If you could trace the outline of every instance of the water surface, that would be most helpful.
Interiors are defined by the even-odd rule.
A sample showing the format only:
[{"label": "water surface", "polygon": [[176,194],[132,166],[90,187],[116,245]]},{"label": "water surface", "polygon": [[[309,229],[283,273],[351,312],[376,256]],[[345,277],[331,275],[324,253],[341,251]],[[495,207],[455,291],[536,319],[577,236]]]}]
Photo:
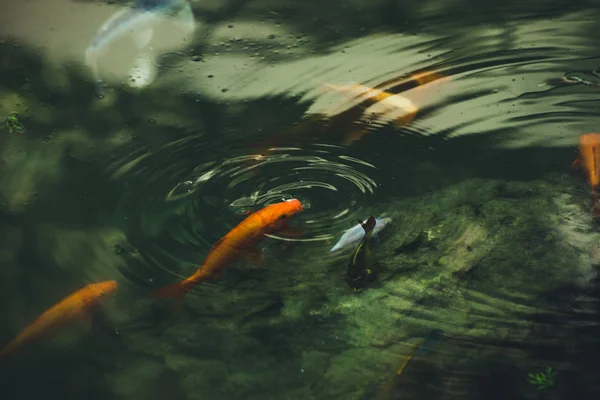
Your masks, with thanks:
[{"label": "water surface", "polygon": [[[7,398],[190,399],[504,399],[509,398],[596,399],[597,299],[598,229],[591,219],[592,194],[581,171],[571,169],[580,135],[596,131],[600,57],[594,34],[599,12],[584,2],[503,2],[493,6],[470,2],[401,4],[395,0],[330,4],[318,2],[206,1],[191,3],[196,23],[194,34],[182,32],[172,18],[157,25],[149,45],[140,52],[127,36],[110,45],[98,64],[106,88],[100,99],[83,55],[95,32],[109,16],[128,5],[120,2],[60,0],[50,5],[40,1],[12,3],[1,16],[0,119],[16,112],[26,132],[1,131],[2,173],[0,177],[1,220],[0,341],[7,342],[46,308],[87,283],[110,279],[120,281],[119,292],[100,307],[91,328],[72,327],[3,361],[0,388]],[[178,313],[169,302],[148,299],[150,291],[192,274],[216,242],[253,210],[294,196],[306,207],[292,222],[306,229],[301,236],[270,235],[261,245],[266,262],[258,269],[244,260],[229,267],[220,279],[195,287]],[[378,282],[357,295],[349,289],[343,277],[350,253],[330,255],[329,250],[344,231],[370,215],[388,217],[394,221],[372,245]],[[426,355],[410,361],[399,376],[393,372],[430,331],[440,329],[444,339]],[[549,367],[559,372],[554,386],[541,391],[527,377]],[[351,86],[360,84],[393,95],[392,100],[373,99]]]}]

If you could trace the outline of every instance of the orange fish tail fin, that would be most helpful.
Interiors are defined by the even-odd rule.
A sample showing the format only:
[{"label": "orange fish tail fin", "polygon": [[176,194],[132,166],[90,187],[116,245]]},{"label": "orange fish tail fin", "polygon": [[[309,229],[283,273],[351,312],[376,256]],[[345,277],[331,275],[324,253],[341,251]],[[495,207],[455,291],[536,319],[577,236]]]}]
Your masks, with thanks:
[{"label": "orange fish tail fin", "polygon": [[6,357],[17,351],[21,345],[21,343],[16,340],[14,340],[11,342],[5,347],[1,350],[0,351],[0,358]]},{"label": "orange fish tail fin", "polygon": [[194,285],[194,282],[185,280],[170,284],[150,293],[149,297],[152,298],[173,299],[176,300],[175,309],[178,309],[182,306],[185,296]]}]

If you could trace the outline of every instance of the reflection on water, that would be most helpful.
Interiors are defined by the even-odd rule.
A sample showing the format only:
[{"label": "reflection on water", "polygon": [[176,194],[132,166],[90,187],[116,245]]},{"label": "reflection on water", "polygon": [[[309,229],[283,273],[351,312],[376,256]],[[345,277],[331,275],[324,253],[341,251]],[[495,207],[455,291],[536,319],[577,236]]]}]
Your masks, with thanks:
[{"label": "reflection on water", "polygon": [[[2,15],[0,71],[1,164],[0,187],[0,306],[2,347],[55,303],[91,283],[116,280],[120,288],[94,311],[92,320],[77,313],[54,334],[1,359],[0,390],[8,398],[28,399],[41,397],[117,399],[505,399],[509,398],[596,399],[600,388],[594,380],[598,371],[597,266],[600,262],[600,233],[592,218],[593,197],[583,172],[571,169],[581,134],[596,132],[599,60],[593,33],[598,12],[585,4],[505,2],[502,7],[469,2],[412,4],[386,0],[333,6],[309,1],[274,5],[266,1],[140,2],[133,4],[59,0],[50,7],[37,1],[15,3]],[[252,267],[256,252],[226,267],[219,279],[194,286],[180,311],[147,296],[154,290],[193,273],[225,234],[255,211],[289,198],[299,198],[304,208],[291,222],[304,230],[300,237],[271,233],[259,246],[264,262]],[[360,240],[338,252],[329,252],[347,230],[372,215],[392,222],[369,245],[377,282],[356,294],[344,282],[348,261]],[[535,386],[527,377],[551,369],[557,372],[553,384]],[[94,80],[105,82],[103,99],[96,98]]]}]

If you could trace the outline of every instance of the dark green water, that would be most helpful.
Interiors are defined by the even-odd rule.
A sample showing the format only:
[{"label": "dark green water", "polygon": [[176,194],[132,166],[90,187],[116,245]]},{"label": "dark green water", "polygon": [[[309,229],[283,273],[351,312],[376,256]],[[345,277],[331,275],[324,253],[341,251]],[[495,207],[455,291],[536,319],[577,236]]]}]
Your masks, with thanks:
[{"label": "dark green water", "polygon": [[[592,194],[582,171],[571,168],[581,134],[597,131],[600,54],[595,33],[599,14],[596,2],[441,2],[355,1],[343,3],[243,1],[191,3],[198,26],[189,43],[160,51],[151,64],[157,77],[141,90],[105,69],[124,61],[108,51],[100,68],[106,85],[103,99],[96,96],[93,78],[82,57],[91,36],[81,40],[86,23],[92,36],[99,26],[81,19],[92,0],[8,7],[0,31],[0,119],[16,112],[26,131],[0,131],[0,343],[7,343],[47,308],[88,283],[115,279],[120,288],[97,308],[90,328],[76,322],[0,361],[0,399],[201,399],[205,400],[302,399],[598,399],[599,337],[597,268],[600,263],[600,232],[591,219]],[[220,279],[196,286],[176,313],[168,301],[148,299],[149,292],[194,273],[215,242],[246,217],[245,213],[292,196],[301,200],[306,210],[293,218],[293,225],[306,228],[301,237],[271,236],[260,244],[266,262],[258,268],[243,260],[227,267]],[[377,281],[360,293],[352,293],[343,276],[353,249],[335,256],[328,252],[344,231],[371,215],[393,219],[372,246]],[[325,85],[365,84],[408,99],[418,112],[409,119],[393,105],[382,113],[375,102],[324,89]],[[71,30],[75,59],[52,57],[69,47],[69,42],[24,39],[25,26],[43,13],[78,18],[72,27],[58,23],[48,36]],[[554,385],[540,390],[527,376],[551,368],[557,373]],[[399,376],[394,372],[430,332],[443,332],[414,355]],[[431,72],[441,79],[420,83],[410,76]],[[97,10],[117,10],[125,4],[97,2]]]}]

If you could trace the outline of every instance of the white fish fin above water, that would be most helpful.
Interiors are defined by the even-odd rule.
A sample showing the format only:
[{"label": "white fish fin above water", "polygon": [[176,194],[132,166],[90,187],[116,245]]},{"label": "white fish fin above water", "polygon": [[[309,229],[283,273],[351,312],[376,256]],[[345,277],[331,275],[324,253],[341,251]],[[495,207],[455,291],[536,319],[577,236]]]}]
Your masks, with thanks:
[{"label": "white fish fin above water", "polygon": [[[91,70],[95,81],[98,86],[102,82],[100,76],[98,66],[98,60],[108,46],[118,38],[133,33],[135,41],[135,33],[139,28],[146,32],[149,30],[152,35],[152,26],[159,20],[159,16],[152,12],[139,9],[126,8],[118,11],[109,17],[96,32],[85,52],[85,63]],[[144,39],[149,41],[146,35]]]},{"label": "white fish fin above water", "polygon": [[100,76],[98,65],[99,49],[93,48],[87,48],[85,55],[85,63],[91,70],[92,75],[94,82],[94,88],[97,96],[102,97],[104,96],[104,91],[102,87],[102,80]]},{"label": "white fish fin above water", "polygon": [[[154,28],[161,20],[174,19],[177,27],[187,33],[195,31],[195,19],[190,5],[187,0],[174,0],[155,7],[143,7],[139,6],[129,7],[119,10],[113,14],[102,24],[93,37],[85,53],[85,63],[91,70],[96,86],[97,94],[102,95],[102,82],[98,66],[98,60],[112,43],[125,36],[132,35],[133,43],[139,51],[148,47],[154,36]],[[141,76],[135,84],[145,86],[155,78],[145,62],[133,67],[130,72]]]},{"label": "white fish fin above water", "polygon": [[[347,248],[352,247],[358,245],[364,236],[364,230],[360,224],[358,224],[345,231],[338,241],[330,250],[330,252],[337,252]],[[375,238],[392,220],[389,218],[376,218],[376,224],[371,237]],[[368,220],[364,220],[363,223],[364,224]]]},{"label": "white fish fin above water", "polygon": [[96,32],[92,39],[90,44],[88,48],[99,47],[100,43],[106,40],[105,37],[114,31],[114,27],[117,25],[117,21],[122,21],[125,16],[129,15],[133,10],[126,8],[118,11],[110,16],[101,26]]},{"label": "white fish fin above water", "polygon": [[114,27],[116,26],[131,15],[131,9],[123,9],[110,16],[96,32],[85,52],[85,64],[92,69],[95,81],[99,81],[99,74],[97,65],[97,61],[101,54],[106,44],[110,41],[109,39],[117,33]]},{"label": "white fish fin above water", "polygon": [[128,32],[135,26],[139,25],[146,15],[151,15],[152,13],[144,10],[132,8],[124,8],[116,12],[109,17],[104,22],[96,32],[92,39],[88,48],[100,48],[105,46],[116,38]]},{"label": "white fish fin above water", "polygon": [[152,39],[154,34],[154,29],[150,28],[133,35],[133,39],[134,43],[138,50],[142,50],[148,46]]},{"label": "white fish fin above water", "polygon": [[92,74],[94,78],[95,81],[99,81],[99,73],[97,64],[97,60],[99,55],[99,52],[92,48],[88,48],[86,51],[85,56],[85,64],[92,70]]},{"label": "white fish fin above water", "polygon": [[196,21],[193,12],[189,3],[186,3],[178,13],[177,13],[176,17],[178,21],[177,25],[184,33],[189,34],[193,33],[196,28]]},{"label": "white fish fin above water", "polygon": [[156,69],[153,61],[155,57],[152,51],[147,50],[137,57],[134,66],[130,69],[129,74],[130,75],[129,86],[135,88],[142,88],[151,84],[154,80],[156,76]]},{"label": "white fish fin above water", "polygon": [[330,250],[330,252],[335,252],[359,242],[361,237],[364,236],[364,231],[360,225],[355,225],[355,226],[345,231],[338,241]]}]

